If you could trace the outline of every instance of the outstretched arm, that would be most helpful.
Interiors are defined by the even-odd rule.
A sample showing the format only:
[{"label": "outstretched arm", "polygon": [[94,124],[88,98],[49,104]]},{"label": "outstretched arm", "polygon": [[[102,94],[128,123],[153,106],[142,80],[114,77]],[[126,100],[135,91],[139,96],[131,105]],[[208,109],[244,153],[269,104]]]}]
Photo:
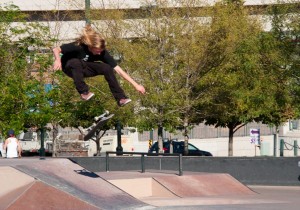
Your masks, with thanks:
[{"label": "outstretched arm", "polygon": [[124,71],[123,70],[120,66],[117,65],[114,69],[119,75],[133,85],[135,89],[139,92],[143,94],[145,94],[145,92],[146,92],[144,87],[136,82]]},{"label": "outstretched arm", "polygon": [[57,47],[53,49],[53,53],[55,61],[54,62],[53,66],[53,70],[61,70],[62,68],[60,53],[61,53],[61,48],[59,47]]}]

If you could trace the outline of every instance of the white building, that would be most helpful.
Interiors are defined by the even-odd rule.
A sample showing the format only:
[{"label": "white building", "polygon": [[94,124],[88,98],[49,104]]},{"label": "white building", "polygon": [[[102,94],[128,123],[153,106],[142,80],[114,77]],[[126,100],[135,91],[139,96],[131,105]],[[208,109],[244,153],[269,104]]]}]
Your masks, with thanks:
[{"label": "white building", "polygon": [[[129,12],[131,11],[148,8],[151,6],[155,6],[158,0],[1,0],[0,5],[3,7],[10,4],[16,5],[22,11],[26,13],[30,16],[31,20],[27,21],[38,21],[50,27],[53,37],[56,37],[63,42],[65,41],[74,39],[85,25],[86,23],[86,17],[85,13],[86,9],[86,3],[89,2],[91,10],[100,10],[114,9],[125,10]],[[246,0],[244,5],[249,6],[258,7],[264,5],[272,4],[278,2],[275,0]],[[205,6],[214,4],[215,0],[200,0],[193,4],[200,8]],[[78,15],[77,20],[72,20],[66,16],[66,11],[72,11]],[[179,7],[178,0],[168,0],[169,7]],[[265,30],[269,30],[271,25],[264,21]],[[51,16],[51,20],[42,17],[47,13]],[[300,0],[293,0],[298,1]]]}]

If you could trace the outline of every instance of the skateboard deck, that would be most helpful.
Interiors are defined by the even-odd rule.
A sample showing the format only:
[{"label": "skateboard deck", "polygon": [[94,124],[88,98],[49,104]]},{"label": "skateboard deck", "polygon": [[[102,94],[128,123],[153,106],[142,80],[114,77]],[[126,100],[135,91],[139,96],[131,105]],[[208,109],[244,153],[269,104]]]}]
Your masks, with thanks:
[{"label": "skateboard deck", "polygon": [[84,136],[84,141],[88,141],[91,137],[92,138],[96,131],[102,127],[108,120],[114,116],[114,114],[109,114],[111,115],[101,117],[94,127]]}]

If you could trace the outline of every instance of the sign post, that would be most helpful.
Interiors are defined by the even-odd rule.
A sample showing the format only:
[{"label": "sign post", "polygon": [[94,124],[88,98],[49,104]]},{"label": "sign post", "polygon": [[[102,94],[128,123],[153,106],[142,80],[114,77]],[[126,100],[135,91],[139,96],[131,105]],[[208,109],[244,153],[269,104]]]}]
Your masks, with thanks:
[{"label": "sign post", "polygon": [[253,144],[254,144],[255,148],[255,157],[256,155],[256,147],[260,147],[261,143],[260,136],[260,129],[250,129],[250,143]]}]

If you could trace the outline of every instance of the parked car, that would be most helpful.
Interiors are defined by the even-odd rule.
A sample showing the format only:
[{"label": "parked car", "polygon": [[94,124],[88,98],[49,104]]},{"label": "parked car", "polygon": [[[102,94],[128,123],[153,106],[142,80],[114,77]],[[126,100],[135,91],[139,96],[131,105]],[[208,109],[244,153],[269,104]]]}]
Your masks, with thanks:
[{"label": "parked car", "polygon": [[[31,154],[38,153],[40,148],[41,148],[41,136],[40,132],[37,132],[29,131],[27,132],[22,132],[16,137],[20,140],[20,144],[22,149],[22,153],[27,154]],[[53,151],[49,151],[49,142],[52,143],[52,138],[51,140],[49,132],[45,132],[44,141],[44,145],[45,151],[46,153],[50,153]]]},{"label": "parked car", "polygon": [[[173,153],[179,153],[184,154],[184,141],[167,141],[163,141],[163,149],[164,153],[170,153],[170,143],[172,142],[173,148]],[[197,148],[197,147],[190,143],[188,143],[188,156],[212,156],[212,154],[210,152],[201,150]],[[151,153],[158,153],[158,142],[155,142],[151,147],[148,152]]]}]

